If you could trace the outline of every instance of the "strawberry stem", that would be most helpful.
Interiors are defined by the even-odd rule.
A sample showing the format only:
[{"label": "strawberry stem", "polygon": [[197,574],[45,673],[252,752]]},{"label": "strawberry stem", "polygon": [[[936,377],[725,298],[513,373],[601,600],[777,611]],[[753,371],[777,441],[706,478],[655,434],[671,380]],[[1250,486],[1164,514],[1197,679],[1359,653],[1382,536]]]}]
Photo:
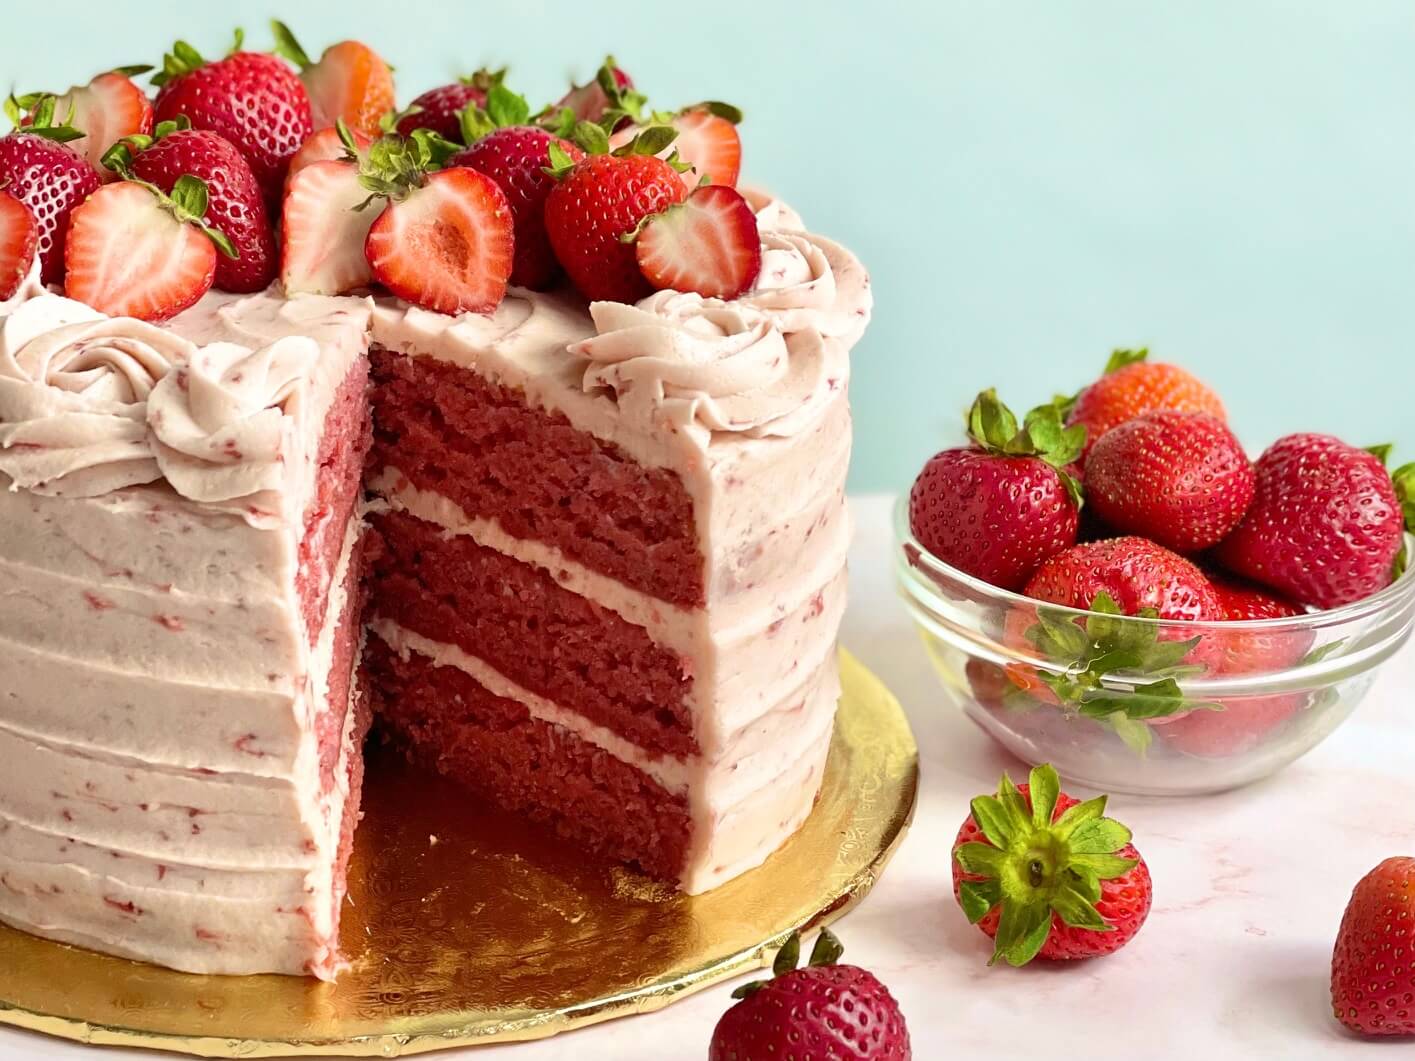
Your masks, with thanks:
[{"label": "strawberry stem", "polygon": [[303,71],[314,64],[288,26],[280,20],[272,19],[270,25],[275,41],[273,53],[291,62]]},{"label": "strawberry stem", "polygon": [[[4,105],[5,112],[16,128],[26,133],[34,134],[59,143],[67,143],[86,136],[85,132],[70,125],[75,108],[71,105],[69,114],[59,124],[55,122],[57,99],[53,94],[40,92],[18,96],[12,95],[7,98]],[[30,124],[22,125],[26,111],[29,115]]]},{"label": "strawberry stem", "polygon": [[487,90],[486,107],[471,103],[459,113],[459,118],[464,144],[470,146],[497,129],[525,125],[530,121],[530,107],[525,97],[510,90],[498,79]]},{"label": "strawberry stem", "polygon": [[1130,365],[1147,360],[1149,353],[1148,348],[1141,348],[1137,349],[1117,349],[1113,350],[1103,372],[1104,376],[1113,374]]},{"label": "strawberry stem", "polygon": [[355,209],[362,210],[379,197],[395,202],[403,200],[426,183],[427,174],[441,167],[460,147],[428,129],[419,128],[407,137],[389,133],[382,136],[364,152],[360,152],[351,132],[344,123],[338,122],[339,136],[350,159],[358,163],[360,184],[372,194]]},{"label": "strawberry stem", "polygon": [[[206,65],[206,60],[194,47],[184,40],[178,40],[174,44],[171,52],[164,54],[162,68],[150,79],[153,85],[160,87],[175,79],[186,75]],[[237,30],[238,46],[242,32]]]},{"label": "strawberry stem", "polygon": [[1085,425],[1064,426],[1062,413],[1055,402],[1037,407],[1027,414],[1021,428],[1013,412],[1000,401],[995,390],[990,388],[978,395],[967,416],[969,437],[985,451],[1001,456],[1035,456],[1052,466],[1057,472],[1077,508],[1085,503],[1081,486],[1067,469],[1080,458],[1086,439]]},{"label": "strawberry stem", "polygon": [[[1043,656],[1066,667],[1060,674],[1042,672],[1036,676],[1064,705],[1087,717],[1110,724],[1126,742],[1142,755],[1150,742],[1149,726],[1132,724],[1193,710],[1223,710],[1220,704],[1186,698],[1177,680],[1203,671],[1204,666],[1183,663],[1202,640],[1202,635],[1182,641],[1160,639],[1156,624],[1129,621],[1110,594],[1101,591],[1093,600],[1085,622],[1067,612],[1044,607],[1037,608],[1037,622],[1024,634]],[[1159,614],[1153,609],[1141,609],[1138,618],[1155,619]],[[1120,673],[1127,677],[1118,685]],[[1138,682],[1131,675],[1147,679]]]},{"label": "strawberry stem", "polygon": [[[844,949],[839,939],[829,929],[823,928],[818,935],[807,964],[813,968],[836,964],[843,955]],[[801,953],[800,932],[793,930],[783,943],[772,964],[772,979],[785,976],[798,969]],[[758,980],[741,985],[732,992],[732,997],[739,1000],[749,997],[766,986],[770,980]]]},{"label": "strawberry stem", "polygon": [[988,842],[967,842],[956,847],[952,855],[964,872],[975,878],[960,884],[960,900],[969,922],[976,924],[995,908],[1001,908],[991,964],[1001,959],[1014,966],[1026,965],[1039,953],[1049,937],[1054,916],[1070,927],[1100,932],[1114,931],[1096,908],[1101,896],[1100,881],[1122,877],[1138,864],[1138,860],[1117,855],[1131,840],[1130,829],[1104,815],[1107,799],[1104,795],[1075,805],[1053,820],[1060,795],[1060,778],[1049,763],[1032,769],[1029,778],[1030,804],[1005,773],[995,796],[980,796],[972,801],[972,816]]}]

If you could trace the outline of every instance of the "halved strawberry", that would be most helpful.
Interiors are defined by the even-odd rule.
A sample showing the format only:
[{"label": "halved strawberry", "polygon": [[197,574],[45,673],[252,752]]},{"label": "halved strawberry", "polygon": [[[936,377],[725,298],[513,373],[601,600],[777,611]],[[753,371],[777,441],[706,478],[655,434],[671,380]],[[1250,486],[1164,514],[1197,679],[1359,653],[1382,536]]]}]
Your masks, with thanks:
[{"label": "halved strawberry", "polygon": [[301,79],[309,92],[314,128],[331,127],[341,120],[355,132],[370,136],[378,135],[380,118],[395,107],[394,84],[391,67],[372,49],[360,41],[346,40],[327,47],[318,61],[312,61],[287,26],[278,20],[272,20],[272,28],[277,42],[276,53],[293,62],[301,68]]},{"label": "halved strawberry", "polygon": [[17,291],[32,267],[37,251],[39,233],[37,222],[28,208],[8,192],[0,191],[0,302],[9,299]]},{"label": "halved strawberry", "polygon": [[303,167],[291,177],[283,208],[281,277],[286,293],[340,294],[369,285],[373,275],[363,249],[369,230],[381,211],[381,201],[357,209],[371,198],[369,191],[360,181],[359,167],[351,161],[324,160]]},{"label": "halved strawberry", "polygon": [[196,303],[214,284],[218,241],[229,254],[229,242],[202,222],[207,206],[206,184],[190,175],[178,181],[170,197],[146,183],[125,181],[102,187],[73,211],[65,252],[65,294],[103,313],[152,321],[164,320]]},{"label": "halved strawberry", "polygon": [[[309,136],[296,154],[292,157],[287,175],[287,193],[292,179],[303,169],[317,162],[328,161],[346,161],[349,149],[341,138],[340,132],[335,126],[318,130]],[[366,151],[373,142],[372,138],[356,130],[350,129],[352,140],[359,154]]]},{"label": "halved strawberry", "polygon": [[73,87],[56,99],[56,113],[85,136],[70,142],[69,146],[87,159],[105,181],[115,180],[118,176],[103,167],[101,158],[111,145],[128,135],[148,135],[153,129],[153,106],[144,91],[129,78],[128,72],[144,72],[148,67],[134,67],[99,74],[86,85]]},{"label": "halved strawberry", "polygon": [[761,270],[761,243],[754,211],[742,195],[730,187],[712,184],[696,188],[683,203],[672,206],[648,220],[636,238],[637,262],[646,279],[658,289],[690,291],[709,297],[732,299],[753,287]]},{"label": "halved strawberry", "polygon": [[682,161],[691,165],[692,169],[682,172],[681,177],[690,189],[697,186],[705,176],[713,185],[735,187],[740,173],[741,157],[741,141],[736,126],[742,115],[735,109],[719,103],[710,103],[686,110],[673,118],[671,124],[680,132],[673,145]]},{"label": "halved strawberry", "polygon": [[422,307],[449,314],[468,312],[486,313],[495,309],[503,299],[514,261],[513,217],[507,199],[497,184],[486,175],[465,167],[454,167],[425,175],[420,184],[402,196],[394,196],[369,231],[365,251],[375,278],[395,294]]}]

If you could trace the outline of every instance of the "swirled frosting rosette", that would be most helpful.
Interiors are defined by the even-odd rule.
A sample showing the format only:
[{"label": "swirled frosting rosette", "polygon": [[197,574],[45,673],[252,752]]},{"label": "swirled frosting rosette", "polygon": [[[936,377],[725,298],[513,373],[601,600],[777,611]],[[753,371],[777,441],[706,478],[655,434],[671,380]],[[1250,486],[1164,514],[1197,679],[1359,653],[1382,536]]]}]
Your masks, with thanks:
[{"label": "swirled frosting rosette", "polygon": [[759,437],[793,435],[815,416],[817,406],[844,384],[844,349],[812,330],[786,335],[773,315],[740,301],[727,302],[689,293],[661,291],[634,305],[599,301],[590,307],[598,335],[570,346],[570,351],[588,361],[582,384],[587,391],[605,388],[625,411],[678,426]]},{"label": "swirled frosting rosette", "polygon": [[783,331],[790,333],[810,329],[851,346],[860,338],[869,320],[872,302],[868,275],[860,262],[845,248],[823,237],[802,231],[762,229],[762,269],[754,290],[741,297],[740,303],[777,315]]},{"label": "swirled frosting rosette", "polygon": [[188,341],[152,325],[129,318],[109,318],[76,301],[49,294],[40,289],[8,302],[0,319],[0,469],[10,480],[10,488],[63,497],[94,497],[122,487],[154,482],[161,474],[147,438],[146,401],[157,383],[196,349]]},{"label": "swirled frosting rosette", "polygon": [[805,224],[800,214],[787,204],[764,189],[747,186],[739,186],[739,190],[754,212],[759,229],[763,231],[769,230],[778,231],[786,230],[800,231],[805,229]]},{"label": "swirled frosting rosette", "polygon": [[236,343],[220,342],[205,346],[154,388],[146,409],[157,465],[173,489],[188,499],[239,509],[256,521],[278,516],[278,500],[264,495],[280,489],[287,475],[302,421],[301,383],[306,379],[319,355],[319,345],[308,337],[291,336],[254,350]]}]

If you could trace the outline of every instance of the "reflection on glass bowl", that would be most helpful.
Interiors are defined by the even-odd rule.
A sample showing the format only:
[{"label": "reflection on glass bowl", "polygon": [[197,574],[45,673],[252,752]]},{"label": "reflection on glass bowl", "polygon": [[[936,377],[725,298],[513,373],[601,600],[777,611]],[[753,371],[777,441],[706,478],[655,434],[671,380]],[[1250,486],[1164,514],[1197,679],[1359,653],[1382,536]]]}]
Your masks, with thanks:
[{"label": "reflection on glass bowl", "polygon": [[1181,622],[1103,614],[1042,603],[986,584],[926,553],[909,530],[906,498],[895,512],[895,564],[898,583],[944,688],[974,722],[1016,755],[1032,764],[1052,762],[1065,778],[1109,791],[1181,796],[1235,787],[1272,774],[1311,750],[1342,723],[1365,697],[1380,667],[1408,640],[1415,622],[1415,567],[1377,595],[1342,608],[1285,619],[1244,622]]}]

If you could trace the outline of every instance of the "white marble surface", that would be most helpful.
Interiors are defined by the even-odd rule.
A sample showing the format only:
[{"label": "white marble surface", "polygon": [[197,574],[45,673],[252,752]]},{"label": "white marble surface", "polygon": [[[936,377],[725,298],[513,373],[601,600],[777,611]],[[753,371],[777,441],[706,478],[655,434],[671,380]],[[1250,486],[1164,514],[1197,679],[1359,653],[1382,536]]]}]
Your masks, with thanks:
[{"label": "white marble surface", "polygon": [[[889,571],[889,499],[869,497],[855,500],[858,534],[852,558],[852,597],[844,638],[851,649],[892,686],[911,716],[921,750],[923,783],[915,827],[871,898],[838,926],[850,959],[870,967],[890,986],[905,1009],[918,1061],[951,1057],[1132,1059],[1250,1058],[1319,1059],[1370,1055],[1383,1047],[1346,1037],[1328,1014],[1327,977],[1334,934],[1352,885],[1384,856],[1415,853],[1415,728],[1411,724],[1415,647],[1393,660],[1356,716],[1324,745],[1275,779],[1223,796],[1181,801],[1117,797],[1111,809],[1131,826],[1155,878],[1155,906],[1148,923],[1128,948],[1109,958],[1076,965],[988,969],[986,940],[965,922],[951,895],[948,850],[972,795],[991,789],[1003,768],[1025,772],[943,701],[914,632],[894,596]],[[729,1001],[726,987],[692,997],[658,1014],[605,1024],[541,1043],[467,1051],[479,1061],[674,1061],[705,1057],[712,1028]],[[78,1046],[0,1030],[0,1058],[75,1059],[101,1056]],[[154,1057],[137,1051],[106,1051],[102,1056]]]}]

